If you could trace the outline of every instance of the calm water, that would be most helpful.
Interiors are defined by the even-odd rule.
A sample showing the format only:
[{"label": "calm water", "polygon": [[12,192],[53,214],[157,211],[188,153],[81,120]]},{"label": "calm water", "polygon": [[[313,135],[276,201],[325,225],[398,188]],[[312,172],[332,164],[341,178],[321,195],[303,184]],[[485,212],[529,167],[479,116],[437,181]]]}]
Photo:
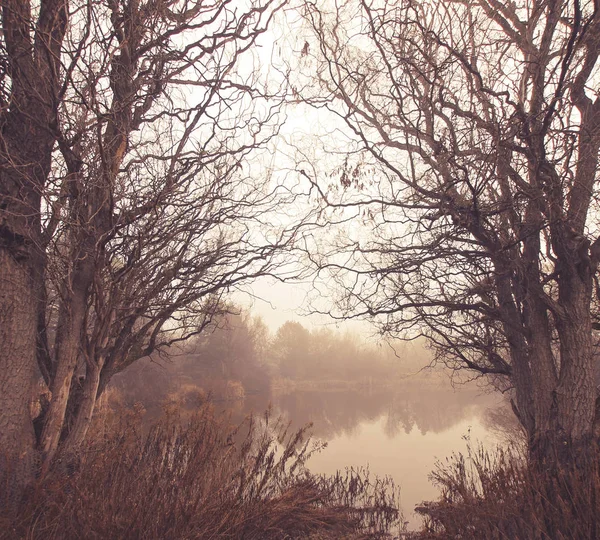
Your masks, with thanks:
[{"label": "calm water", "polygon": [[464,387],[454,390],[448,385],[421,382],[405,382],[393,391],[298,391],[274,397],[274,406],[298,426],[313,422],[313,431],[316,437],[328,443],[327,447],[309,460],[309,467],[313,472],[328,474],[347,467],[369,466],[371,472],[378,475],[390,475],[401,489],[401,501],[405,518],[411,529],[419,525],[420,519],[413,512],[413,507],[425,500],[434,500],[439,492],[428,478],[438,460],[444,460],[454,452],[466,451],[468,439],[475,445],[480,442],[492,448],[498,442],[487,411],[498,404],[497,396],[483,395],[480,389]]}]

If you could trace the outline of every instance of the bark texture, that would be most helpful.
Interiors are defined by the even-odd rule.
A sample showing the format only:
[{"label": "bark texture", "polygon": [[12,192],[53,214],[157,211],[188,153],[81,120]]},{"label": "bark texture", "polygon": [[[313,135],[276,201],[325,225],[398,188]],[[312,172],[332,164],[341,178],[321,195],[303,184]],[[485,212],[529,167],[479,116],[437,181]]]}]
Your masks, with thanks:
[{"label": "bark texture", "polygon": [[88,366],[80,398],[78,404],[73,423],[67,436],[65,443],[65,448],[67,452],[76,452],[85,441],[93,416],[97,400],[100,395],[100,376],[104,363],[101,358],[99,362]]},{"label": "bark texture", "polygon": [[35,320],[35,295],[30,270],[20,261],[16,261],[13,254],[6,249],[0,249],[0,446],[0,507],[14,507],[19,500],[23,488],[34,476],[36,467],[39,463],[34,443],[34,433],[30,413],[31,390],[35,375],[34,366],[36,329]]},{"label": "bark texture", "polygon": [[4,79],[4,90],[9,87],[11,92],[0,113],[0,277],[2,289],[0,293],[0,424],[0,454],[7,456],[2,472],[9,476],[10,493],[18,494],[33,476],[36,451],[32,419],[30,413],[31,388],[36,372],[38,353],[38,336],[39,310],[45,257],[40,215],[42,196],[51,167],[51,153],[56,141],[57,104],[60,85],[60,52],[66,29],[68,13],[66,0],[48,0],[40,4],[38,20],[33,20],[29,1],[7,0],[2,3],[2,24],[7,55],[5,67],[11,82]]}]

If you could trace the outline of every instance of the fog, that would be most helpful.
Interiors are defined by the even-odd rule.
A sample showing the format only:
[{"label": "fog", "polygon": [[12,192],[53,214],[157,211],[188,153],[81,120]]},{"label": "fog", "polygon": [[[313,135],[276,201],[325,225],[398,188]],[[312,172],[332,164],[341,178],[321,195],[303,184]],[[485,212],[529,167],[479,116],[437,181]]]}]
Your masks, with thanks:
[{"label": "fog", "polygon": [[159,417],[170,404],[175,404],[190,417],[200,404],[210,401],[218,410],[227,412],[233,425],[252,413],[260,417],[270,406],[275,416],[281,416],[293,430],[309,425],[313,438],[327,445],[309,461],[308,466],[315,473],[331,474],[349,467],[366,467],[380,475],[390,475],[401,488],[405,517],[412,529],[418,522],[411,509],[424,500],[436,499],[437,490],[427,478],[438,460],[465,449],[467,438],[475,449],[480,443],[491,449],[503,439],[498,432],[516,434],[509,410],[489,388],[477,382],[451,381],[451,374],[441,368],[429,367],[431,355],[423,341],[387,343],[367,339],[357,333],[316,326],[312,329],[297,321],[287,321],[272,331],[259,316],[244,311],[222,317],[203,333],[182,347],[170,349],[168,356],[154,357],[135,364],[116,378],[108,397],[123,405],[140,407],[148,424]]}]

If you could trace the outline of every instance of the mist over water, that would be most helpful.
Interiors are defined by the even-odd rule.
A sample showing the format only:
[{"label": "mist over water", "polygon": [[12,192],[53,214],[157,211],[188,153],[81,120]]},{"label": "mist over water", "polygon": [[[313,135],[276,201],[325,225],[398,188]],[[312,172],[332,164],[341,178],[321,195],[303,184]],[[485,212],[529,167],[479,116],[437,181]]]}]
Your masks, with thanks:
[{"label": "mist over water", "polygon": [[229,316],[227,321],[160,365],[151,361],[138,364],[117,379],[116,389],[129,404],[143,402],[147,422],[160,417],[166,402],[178,403],[191,415],[199,402],[211,400],[217,412],[229,415],[232,424],[237,425],[250,414],[261,416],[270,408],[272,417],[284,417],[292,432],[309,425],[313,440],[326,444],[306,463],[311,472],[328,475],[350,468],[368,467],[372,475],[391,477],[400,489],[403,514],[410,528],[417,528],[421,520],[412,512],[416,504],[437,499],[439,492],[428,478],[438,460],[443,461],[454,453],[467,453],[468,443],[475,450],[480,443],[491,449],[500,441],[498,426],[515,420],[499,395],[476,383],[452,385],[447,371],[422,368],[432,360],[423,343],[401,344],[395,349],[365,343],[352,334],[341,334],[323,328],[310,331],[297,322],[286,322],[272,336],[261,320],[247,316]]}]

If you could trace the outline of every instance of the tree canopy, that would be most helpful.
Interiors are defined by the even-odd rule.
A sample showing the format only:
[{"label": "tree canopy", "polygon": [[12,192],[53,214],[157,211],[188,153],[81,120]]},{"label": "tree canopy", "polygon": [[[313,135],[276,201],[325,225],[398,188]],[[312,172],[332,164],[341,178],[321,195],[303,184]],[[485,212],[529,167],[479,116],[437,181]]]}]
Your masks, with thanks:
[{"label": "tree canopy", "polygon": [[[214,314],[223,311],[222,296],[253,277],[272,273],[279,263],[278,253],[287,249],[294,235],[292,227],[274,225],[272,210],[284,208],[296,198],[295,186],[277,184],[269,173],[266,149],[281,125],[282,79],[265,81],[255,44],[286,0],[219,1],[173,0],[7,0],[2,3],[0,104],[0,476],[10,498],[33,474],[40,454],[46,467],[61,448],[74,450],[84,440],[96,400],[112,376],[143,356],[201,331]],[[32,384],[38,372],[42,375],[50,397],[34,424],[29,413]]]},{"label": "tree canopy", "polygon": [[299,152],[298,173],[311,179],[329,211],[327,220],[344,224],[344,229],[320,256],[312,247],[307,254],[322,275],[336,285],[341,299],[330,312],[339,317],[364,316],[376,321],[383,333],[394,336],[425,334],[434,345],[439,359],[451,366],[493,376],[497,383],[513,389],[514,409],[529,435],[531,449],[545,456],[551,448],[575,448],[591,437],[596,395],[593,367],[596,336],[600,237],[597,193],[600,107],[598,92],[600,25],[595,2],[555,0],[508,3],[485,0],[466,2],[343,0],[334,4],[305,2],[306,41],[302,56],[295,61],[293,85],[299,100],[335,117],[348,142],[341,163],[328,169]]}]

